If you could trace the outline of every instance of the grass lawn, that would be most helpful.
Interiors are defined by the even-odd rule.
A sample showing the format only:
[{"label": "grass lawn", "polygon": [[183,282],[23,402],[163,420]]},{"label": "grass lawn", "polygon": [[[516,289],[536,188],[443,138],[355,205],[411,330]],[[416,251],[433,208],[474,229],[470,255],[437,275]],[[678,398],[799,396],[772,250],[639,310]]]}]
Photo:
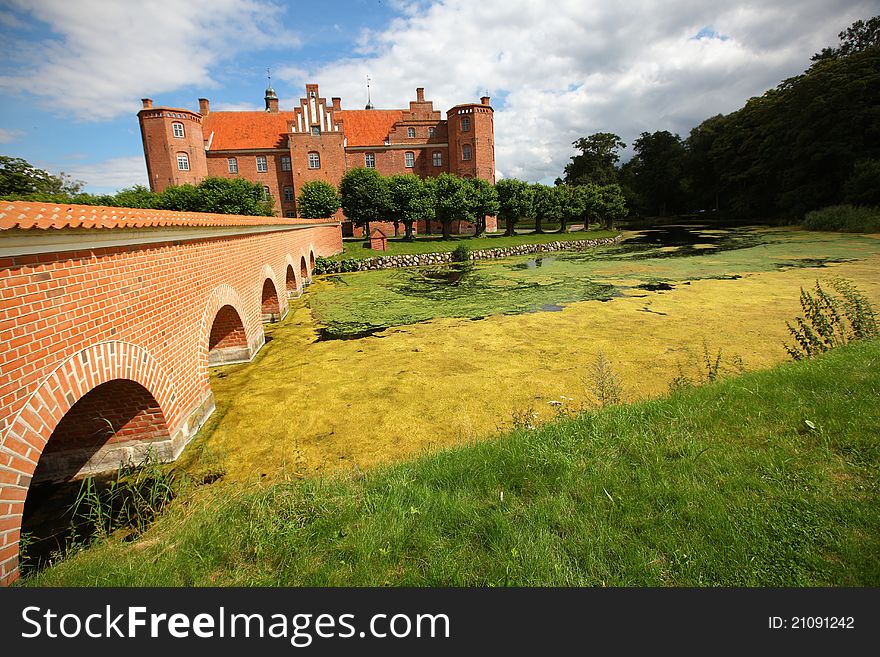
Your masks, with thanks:
[{"label": "grass lawn", "polygon": [[33,586],[172,586],[195,585],[284,586],[444,586],[880,586],[880,414],[880,341],[850,345],[809,362],[787,363],[701,387],[687,388],[665,398],[586,413],[532,429],[525,426],[489,441],[458,447],[392,466],[250,487],[219,482],[196,488],[175,501],[168,512],[137,541],[107,540],[21,582]]},{"label": "grass lawn", "polygon": [[619,231],[592,230],[564,233],[545,233],[541,234],[529,233],[506,237],[502,232],[492,235],[484,235],[478,238],[468,235],[454,236],[449,240],[444,240],[439,236],[417,236],[413,242],[407,242],[401,237],[388,239],[388,250],[383,252],[372,251],[364,246],[367,242],[359,238],[344,240],[344,251],[331,257],[332,260],[359,259],[374,257],[378,255],[405,255],[452,251],[462,243],[470,250],[507,247],[516,245],[560,241],[607,238],[617,235]]}]

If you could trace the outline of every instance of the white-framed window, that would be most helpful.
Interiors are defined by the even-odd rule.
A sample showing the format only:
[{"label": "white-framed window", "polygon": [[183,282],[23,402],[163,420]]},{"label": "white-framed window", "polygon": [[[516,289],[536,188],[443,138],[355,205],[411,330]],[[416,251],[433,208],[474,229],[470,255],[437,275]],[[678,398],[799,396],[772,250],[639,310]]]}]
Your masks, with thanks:
[{"label": "white-framed window", "polygon": [[321,166],[320,161],[320,157],[319,153],[315,152],[309,152],[308,155],[308,165],[309,169],[320,169]]},{"label": "white-framed window", "polygon": [[283,190],[283,197],[284,201],[288,202],[292,202],[294,199],[294,189],[290,186],[285,186]]},{"label": "white-framed window", "polygon": [[268,171],[267,164],[267,160],[266,156],[256,156],[256,169],[258,173],[264,173]]},{"label": "white-framed window", "polygon": [[438,167],[442,166],[442,151],[434,151],[432,155],[432,160],[433,166]]},{"label": "white-framed window", "polygon": [[434,127],[429,127],[428,132],[429,139],[435,137],[436,132],[436,128]]},{"label": "white-framed window", "polygon": [[233,157],[227,158],[228,168],[228,172],[232,174],[238,173],[238,169],[237,158]]},{"label": "white-framed window", "polygon": [[313,125],[315,126],[311,126],[311,134],[314,136],[318,136],[321,134],[319,125]]},{"label": "white-framed window", "polygon": [[281,156],[281,170],[287,172],[291,171],[291,160],[290,156]]},{"label": "white-framed window", "polygon": [[172,125],[173,134],[175,138],[182,138],[185,136],[184,127],[182,123],[178,122],[174,122]]},{"label": "white-framed window", "polygon": [[467,144],[462,146],[462,160],[471,160],[472,152],[471,146]]},{"label": "white-framed window", "polygon": [[470,130],[470,121],[469,117],[465,117],[467,116],[461,118],[461,131],[466,132]]},{"label": "white-framed window", "polygon": [[289,211],[285,213],[285,216],[288,218],[295,218],[296,216],[295,212],[291,211]]},{"label": "white-framed window", "polygon": [[408,169],[414,167],[414,153],[410,151],[405,152],[405,165]]},{"label": "white-framed window", "polygon": [[407,132],[408,138],[412,138],[411,139],[416,137],[416,132],[414,127],[408,127]]},{"label": "white-framed window", "polygon": [[185,153],[177,153],[177,165],[179,170],[183,171],[187,171],[190,169],[189,164],[188,155]]},{"label": "white-framed window", "polygon": [[266,199],[270,198],[270,193],[271,195],[270,188],[267,186],[263,186],[263,198]]},{"label": "white-framed window", "polygon": [[365,153],[365,168],[375,168],[375,153]]}]

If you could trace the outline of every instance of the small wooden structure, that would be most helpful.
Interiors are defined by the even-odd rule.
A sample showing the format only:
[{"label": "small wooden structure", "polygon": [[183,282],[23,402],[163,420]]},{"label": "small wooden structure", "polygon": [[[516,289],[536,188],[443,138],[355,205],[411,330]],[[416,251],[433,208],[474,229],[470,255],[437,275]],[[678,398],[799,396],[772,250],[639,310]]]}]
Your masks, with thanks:
[{"label": "small wooden structure", "polygon": [[387,249],[387,236],[381,229],[375,228],[370,233],[370,249],[386,251]]}]

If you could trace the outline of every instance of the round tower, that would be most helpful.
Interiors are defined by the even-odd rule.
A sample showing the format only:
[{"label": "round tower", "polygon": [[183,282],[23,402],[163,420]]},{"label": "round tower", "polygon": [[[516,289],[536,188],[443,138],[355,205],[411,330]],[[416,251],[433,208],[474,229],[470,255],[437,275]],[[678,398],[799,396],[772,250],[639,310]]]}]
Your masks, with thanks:
[{"label": "round tower", "polygon": [[153,192],[160,192],[168,185],[197,184],[207,176],[207,166],[202,128],[202,114],[183,109],[166,107],[153,107],[152,99],[142,99],[143,108],[138,114],[142,137],[150,188]]},{"label": "round tower", "polygon": [[489,103],[490,97],[484,96],[479,104],[468,104],[455,106],[447,112],[450,172],[463,177],[480,178],[495,184],[494,131],[494,111]]}]

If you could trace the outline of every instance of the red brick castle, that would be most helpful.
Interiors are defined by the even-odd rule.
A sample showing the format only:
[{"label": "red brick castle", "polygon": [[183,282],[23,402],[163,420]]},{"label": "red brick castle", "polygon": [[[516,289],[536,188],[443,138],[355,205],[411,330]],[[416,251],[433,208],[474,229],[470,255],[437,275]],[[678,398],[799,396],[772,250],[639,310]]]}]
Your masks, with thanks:
[{"label": "red brick castle", "polygon": [[[341,99],[334,96],[329,103],[319,95],[318,84],[306,84],[306,95],[292,111],[280,111],[278,97],[270,85],[265,94],[265,112],[243,111],[211,112],[208,99],[199,99],[199,112],[169,107],[154,107],[152,99],[143,99],[143,108],[138,114],[151,190],[160,191],[169,185],[197,183],[207,176],[240,177],[260,184],[275,201],[276,213],[286,217],[296,217],[296,198],[303,183],[322,179],[337,186],[346,170],[356,167],[374,168],[382,174],[413,173],[423,178],[446,172],[495,182],[493,110],[486,95],[477,103],[457,105],[447,111],[445,119],[424,96],[424,88],[416,88],[416,100],[409,103],[409,109],[377,110],[369,102],[364,110],[342,110]],[[352,227],[343,225],[345,233]]]}]

